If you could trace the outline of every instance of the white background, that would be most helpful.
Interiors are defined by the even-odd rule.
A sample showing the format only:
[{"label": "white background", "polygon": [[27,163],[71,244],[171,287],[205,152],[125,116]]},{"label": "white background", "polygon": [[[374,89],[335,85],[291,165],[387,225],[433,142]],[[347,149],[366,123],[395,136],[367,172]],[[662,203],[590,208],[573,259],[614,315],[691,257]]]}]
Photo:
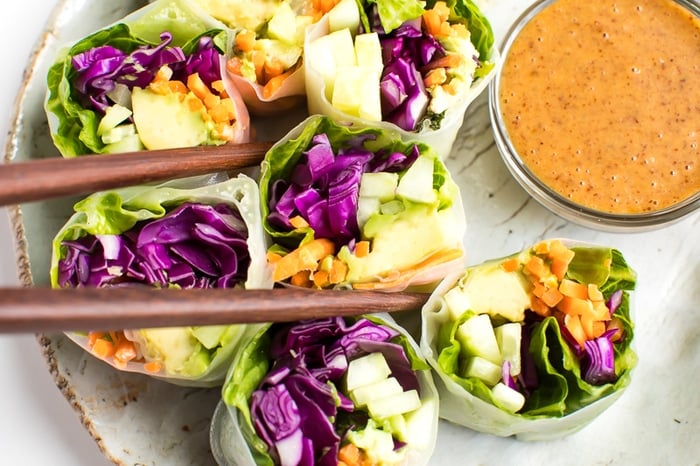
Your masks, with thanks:
[{"label": "white background", "polygon": [[[0,465],[99,466],[109,464],[99,451],[95,443],[81,424],[79,418],[58,390],[39,351],[39,347],[33,335],[0,335]],[[7,135],[15,114],[15,98],[32,51],[57,0],[22,0],[3,3],[0,18],[0,33],[2,73],[0,80],[0,146],[4,157]],[[0,286],[13,286],[17,284],[14,254],[6,211],[0,207]]]}]

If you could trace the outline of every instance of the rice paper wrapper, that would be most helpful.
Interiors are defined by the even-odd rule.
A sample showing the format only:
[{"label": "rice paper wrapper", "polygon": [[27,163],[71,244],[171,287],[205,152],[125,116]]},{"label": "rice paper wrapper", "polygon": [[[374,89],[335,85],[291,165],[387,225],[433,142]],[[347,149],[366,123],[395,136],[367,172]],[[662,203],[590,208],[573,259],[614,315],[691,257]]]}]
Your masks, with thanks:
[{"label": "rice paper wrapper", "polygon": [[[219,53],[218,67],[225,94],[208,87],[210,93],[222,100],[226,97],[230,98],[234,117],[225,129],[208,127],[185,141],[197,140],[204,144],[243,143],[251,140],[250,116],[244,102],[234,83],[226,71],[226,52],[231,41],[230,32],[225,25],[207,14],[193,2],[186,0],[157,0],[146,5],[118,21],[60,49],[47,75],[48,90],[45,108],[52,137],[55,145],[64,157],[73,157],[90,153],[129,152],[146,148],[140,136],[134,140],[127,138],[138,131],[126,131],[111,138],[100,133],[99,127],[104,114],[88,103],[75,90],[77,74],[72,65],[72,60],[76,55],[96,47],[111,46],[128,54],[141,47],[155,47],[163,42],[162,33],[167,32],[173,36],[167,47],[180,47],[189,51],[187,58],[197,49],[197,42],[204,36],[212,37],[215,48]],[[131,110],[131,94],[123,89],[112,89],[114,76],[99,71],[88,95],[91,100],[100,89],[108,90],[107,105],[117,103]],[[149,139],[160,148],[180,147],[196,143],[181,143],[181,138],[172,136],[181,133],[190,133],[189,127],[172,128],[169,133],[149,128]],[[92,72],[105,65],[95,56],[90,68]],[[132,116],[128,115],[120,121],[126,123],[133,122]],[[202,119],[205,126],[211,117],[203,115]],[[160,111],[161,115],[172,111]],[[143,125],[149,120],[143,117]]]},{"label": "rice paper wrapper", "polygon": [[[50,278],[53,287],[59,287],[59,262],[66,256],[66,247],[62,245],[62,241],[74,241],[89,235],[119,235],[130,230],[137,222],[147,222],[159,219],[185,203],[194,203],[209,206],[224,204],[238,212],[247,232],[246,245],[250,259],[243,283],[234,286],[249,289],[272,289],[271,271],[266,261],[267,240],[263,233],[259,209],[259,195],[256,182],[244,174],[240,174],[235,178],[228,179],[227,175],[208,175],[175,180],[152,186],[138,186],[96,193],[76,204],[76,211],[53,239],[52,264]],[[178,385],[207,387],[221,385],[234,355],[247,329],[258,326],[240,324],[215,326],[150,329],[148,334],[138,329],[124,329],[124,336],[135,343],[137,356],[128,362],[119,361],[111,356],[101,357],[96,355],[87,333],[67,332],[67,336],[88,352],[118,370],[143,374]],[[201,340],[202,335],[217,339],[206,344]],[[184,348],[190,348],[191,353],[182,354]],[[136,282],[130,286],[149,286]],[[154,362],[160,369],[153,371]],[[188,365],[198,357],[195,365]]]},{"label": "rice paper wrapper", "polygon": [[[309,8],[305,2],[281,2],[277,0],[261,0],[254,2],[242,0],[192,0],[204,11],[231,29],[232,42],[228,52],[229,59],[245,57],[245,53],[236,47],[235,37],[240,33],[254,31],[257,39],[268,41],[266,45],[260,46],[257,50],[272,58],[285,63],[285,67],[283,79],[273,77],[269,79],[256,76],[249,62],[248,76],[237,72],[227,71],[229,77],[240,93],[250,113],[259,116],[280,115],[298,107],[303,107],[306,95],[302,55],[304,25],[312,22],[311,16],[304,11]],[[295,15],[308,17],[308,21],[299,22],[299,44],[292,43],[287,40],[283,41],[268,32],[270,23],[279,8],[290,6]],[[278,17],[277,22],[292,23],[292,18],[286,15]],[[287,63],[293,60],[289,58],[295,49],[299,54],[298,60],[294,63]],[[288,33],[289,23],[284,28]]]},{"label": "rice paper wrapper", "polygon": [[416,131],[406,131],[390,121],[374,121],[344,112],[333,106],[326,95],[326,82],[321,72],[314,68],[312,58],[308,56],[309,43],[331,32],[327,15],[313,25],[308,28],[305,41],[305,58],[304,77],[306,85],[307,108],[310,115],[318,114],[328,116],[336,121],[345,124],[364,126],[370,125],[377,126],[400,133],[404,139],[418,140],[429,145],[434,148],[441,158],[446,159],[450,153],[459,130],[463,124],[464,116],[468,107],[484,90],[495,75],[496,69],[500,64],[500,54],[496,47],[490,47],[489,56],[483,59],[494,65],[487,74],[474,80],[469,87],[461,91],[458,96],[446,110],[438,128],[434,129],[427,127],[420,128]]},{"label": "rice paper wrapper", "polygon": [[[405,201],[406,209],[395,214],[375,214],[389,220],[369,237],[365,236],[371,217],[364,226],[360,225],[358,241],[365,240],[371,242],[369,254],[359,261],[348,246],[355,241],[336,246],[335,257],[348,264],[348,274],[338,283],[322,287],[373,289],[390,292],[403,290],[407,288],[430,292],[441,279],[464,266],[465,255],[463,241],[466,230],[466,220],[460,192],[443,162],[431,147],[413,140],[403,141],[401,132],[385,127],[353,125],[349,127],[337,123],[325,116],[315,115],[309,117],[295,127],[269,150],[261,165],[260,185],[262,200],[263,226],[271,238],[273,252],[292,251],[312,239],[320,237],[342,242],[341,237],[316,232],[313,224],[303,228],[284,229],[270,220],[274,209],[270,207],[276,183],[290,180],[293,172],[302,163],[304,154],[318,135],[327,135],[335,154],[341,148],[360,147],[364,150],[382,154],[397,153],[410,154],[416,147],[421,156],[433,161],[433,190],[437,192],[437,200],[431,204],[415,204]],[[420,205],[422,214],[411,210],[411,206]],[[407,169],[398,172],[400,180]],[[287,280],[276,280],[287,285]],[[337,214],[329,211],[328,216]]]},{"label": "rice paper wrapper", "polygon": [[[212,453],[219,466],[253,466],[257,464],[249,442],[245,437],[251,433],[252,426],[241,411],[234,405],[226,401],[227,385],[232,384],[231,391],[246,390],[252,391],[265,374],[252,370],[246,374],[236,374],[236,368],[248,358],[261,356],[257,351],[253,357],[245,348],[256,340],[255,332],[247,332],[248,342],[236,356],[228,374],[222,390],[223,398],[218,404],[213,416],[210,431],[210,442]],[[437,438],[439,401],[438,392],[434,383],[432,373],[421,353],[417,341],[388,314],[379,313],[365,316],[374,322],[391,328],[399,332],[401,345],[409,351],[409,360],[415,358],[425,367],[415,371],[418,380],[420,397],[422,404],[420,416],[415,424],[418,428],[415,437],[415,442],[406,444],[410,447],[405,453],[399,462],[384,463],[411,466],[427,465],[433,453]],[[257,331],[267,332],[269,324]],[[359,317],[345,320],[351,322],[356,321]]]},{"label": "rice paper wrapper", "polygon": [[[631,381],[631,374],[638,360],[633,348],[633,329],[632,308],[628,291],[634,289],[636,276],[618,251],[613,252],[613,266],[601,289],[605,295],[613,289],[625,289],[622,303],[615,313],[622,322],[624,333],[621,346],[615,349],[615,364],[616,380],[598,386],[582,381],[583,363],[571,363],[573,349],[562,350],[549,331],[543,357],[552,362],[546,371],[559,372],[558,376],[543,374],[543,364],[538,360],[535,364],[540,387],[531,389],[532,405],[527,405],[519,412],[514,413],[495,405],[475,382],[463,382],[468,379],[453,372],[447,369],[451,364],[441,353],[440,344],[445,349],[445,333],[455,321],[448,301],[455,302],[453,297],[446,298],[447,293],[464,283],[469,283],[469,273],[498,269],[508,259],[521,258],[531,247],[509,257],[488,261],[446,278],[435,290],[422,310],[420,347],[435,372],[435,381],[440,393],[440,417],[451,422],[478,431],[502,437],[514,436],[523,441],[544,441],[564,437],[580,430],[613,404],[623,393]],[[490,291],[492,302],[508,303],[508,285],[504,281]],[[565,239],[560,242],[570,248],[613,250],[607,247]],[[491,315],[491,319],[499,324],[516,321],[512,318]],[[591,276],[605,268],[598,265],[587,268]],[[508,315],[513,312],[501,308],[492,310]],[[484,302],[484,294],[471,302]],[[565,329],[560,329],[563,347]],[[524,356],[520,364],[525,368],[526,362]],[[522,391],[521,378],[518,385]],[[468,296],[463,303],[469,303]]]}]

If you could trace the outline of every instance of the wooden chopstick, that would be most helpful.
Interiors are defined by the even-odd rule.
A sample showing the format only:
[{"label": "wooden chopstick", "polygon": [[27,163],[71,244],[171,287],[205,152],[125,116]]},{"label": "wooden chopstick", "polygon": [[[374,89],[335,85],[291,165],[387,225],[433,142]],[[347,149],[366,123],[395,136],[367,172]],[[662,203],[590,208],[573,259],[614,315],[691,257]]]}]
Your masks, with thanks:
[{"label": "wooden chopstick", "polygon": [[429,297],[427,293],[385,292],[350,290],[315,290],[284,288],[269,290],[205,289],[156,289],[144,286],[128,288],[0,288],[0,333],[50,332],[73,330],[112,330],[116,329],[245,323],[280,322],[335,316],[348,316],[379,312],[419,310]]},{"label": "wooden chopstick", "polygon": [[249,143],[170,149],[114,154],[85,155],[69,159],[55,157],[15,163],[0,164],[0,206],[29,202],[69,195],[89,193],[126,186],[243,168],[259,164],[271,146],[272,142],[254,142]]}]

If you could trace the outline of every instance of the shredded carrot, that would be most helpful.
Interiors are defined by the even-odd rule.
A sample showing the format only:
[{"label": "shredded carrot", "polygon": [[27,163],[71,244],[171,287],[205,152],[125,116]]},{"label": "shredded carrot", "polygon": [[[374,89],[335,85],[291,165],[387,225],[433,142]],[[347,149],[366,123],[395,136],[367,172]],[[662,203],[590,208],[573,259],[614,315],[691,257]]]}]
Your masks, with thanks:
[{"label": "shredded carrot", "polygon": [[221,97],[223,98],[227,98],[229,96],[222,95],[226,93],[225,86],[222,80],[216,80],[211,83],[211,87],[218,92]]},{"label": "shredded carrot", "polygon": [[424,27],[427,32],[433,36],[435,36],[439,33],[441,21],[437,11],[433,9],[424,11],[422,16],[423,22]]},{"label": "shredded carrot", "polygon": [[557,308],[562,312],[569,315],[575,315],[590,314],[592,310],[592,306],[589,300],[564,295],[561,301],[558,303]]},{"label": "shredded carrot", "polygon": [[368,255],[370,251],[370,242],[366,240],[361,240],[363,241],[358,241],[355,245],[355,250],[354,252],[355,256],[359,258],[364,257]]},{"label": "shredded carrot", "polygon": [[173,70],[167,65],[162,65],[156,73],[153,79],[153,81],[168,81],[172,78],[173,74]]},{"label": "shredded carrot", "polygon": [[318,270],[313,273],[313,281],[314,285],[318,288],[327,288],[330,284],[329,276],[329,272],[324,270]]},{"label": "shredded carrot", "polygon": [[251,60],[254,66],[256,77],[256,81],[261,84],[264,84],[264,67],[266,59],[265,53],[263,51],[255,50],[251,52]]},{"label": "shredded carrot", "polygon": [[288,278],[302,270],[315,270],[318,266],[318,262],[326,256],[335,252],[335,245],[328,239],[322,238],[312,240],[302,245],[284,256],[274,264],[275,266],[273,277],[275,281],[280,281]]},{"label": "shredded carrot", "polygon": [[338,452],[338,457],[339,465],[341,462],[349,466],[357,466],[362,464],[362,455],[359,449],[353,443],[349,443],[340,448]]},{"label": "shredded carrot", "polygon": [[89,332],[88,333],[88,347],[92,347],[98,339],[102,339],[106,336],[104,332],[91,331]]}]

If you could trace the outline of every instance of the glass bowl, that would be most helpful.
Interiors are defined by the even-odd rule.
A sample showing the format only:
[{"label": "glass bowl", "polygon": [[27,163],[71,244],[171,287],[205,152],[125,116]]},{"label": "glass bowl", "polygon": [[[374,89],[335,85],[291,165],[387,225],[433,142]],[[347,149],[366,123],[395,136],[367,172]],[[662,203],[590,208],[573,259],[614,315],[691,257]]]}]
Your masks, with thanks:
[{"label": "glass bowl", "polygon": [[[600,230],[617,232],[646,231],[662,227],[690,215],[700,207],[700,169],[698,148],[700,135],[694,130],[688,132],[686,160],[680,168],[682,178],[689,179],[690,194],[661,208],[642,211],[617,211],[597,208],[564,193],[561,188],[555,189],[525,162],[515,143],[507,123],[513,115],[507,115],[502,99],[504,70],[508,67],[511,49],[529,23],[554,3],[562,3],[569,0],[543,0],[535,3],[518,18],[505,36],[501,49],[501,65],[489,88],[489,109],[496,145],[509,171],[519,183],[535,200],[555,214],[574,223]],[[700,6],[692,1],[680,0],[668,0],[667,8],[677,8],[700,32]],[[543,68],[537,80],[551,79],[550,86],[555,87],[560,83],[568,85],[563,76],[554,74],[559,71]],[[568,156],[565,162],[552,171],[554,177],[555,170],[568,176],[578,165]],[[578,124],[594,126],[590,121],[592,115],[579,110],[580,114],[566,117],[575,118]],[[605,131],[617,131],[623,136],[628,122],[621,120],[618,126],[605,127]],[[683,80],[698,82],[698,73],[683,74]],[[687,120],[693,120],[691,103],[687,108]],[[555,138],[543,138],[544,147],[548,147]],[[602,31],[601,36],[608,38],[608,32],[615,34],[616,29]],[[621,168],[619,173],[625,178],[629,172],[628,168]],[[566,47],[563,37],[555,47]],[[523,79],[533,79],[523,72],[524,67],[520,69]],[[646,96],[640,99],[640,105],[648,105]],[[653,179],[639,179],[653,186]],[[558,120],[550,119],[549,124],[558,126]],[[530,62],[542,57],[531,56]],[[581,67],[591,64],[582,61]],[[664,136],[659,129],[658,138]],[[571,36],[581,31],[571,31]],[[689,83],[690,88],[699,86]],[[584,153],[590,148],[583,146]],[[545,93],[537,97],[548,97]],[[615,6],[611,9],[618,13]],[[643,6],[637,6],[639,12]],[[538,41],[547,40],[539,37]],[[697,57],[697,49],[693,52]],[[580,90],[568,88],[576,92]]]}]

